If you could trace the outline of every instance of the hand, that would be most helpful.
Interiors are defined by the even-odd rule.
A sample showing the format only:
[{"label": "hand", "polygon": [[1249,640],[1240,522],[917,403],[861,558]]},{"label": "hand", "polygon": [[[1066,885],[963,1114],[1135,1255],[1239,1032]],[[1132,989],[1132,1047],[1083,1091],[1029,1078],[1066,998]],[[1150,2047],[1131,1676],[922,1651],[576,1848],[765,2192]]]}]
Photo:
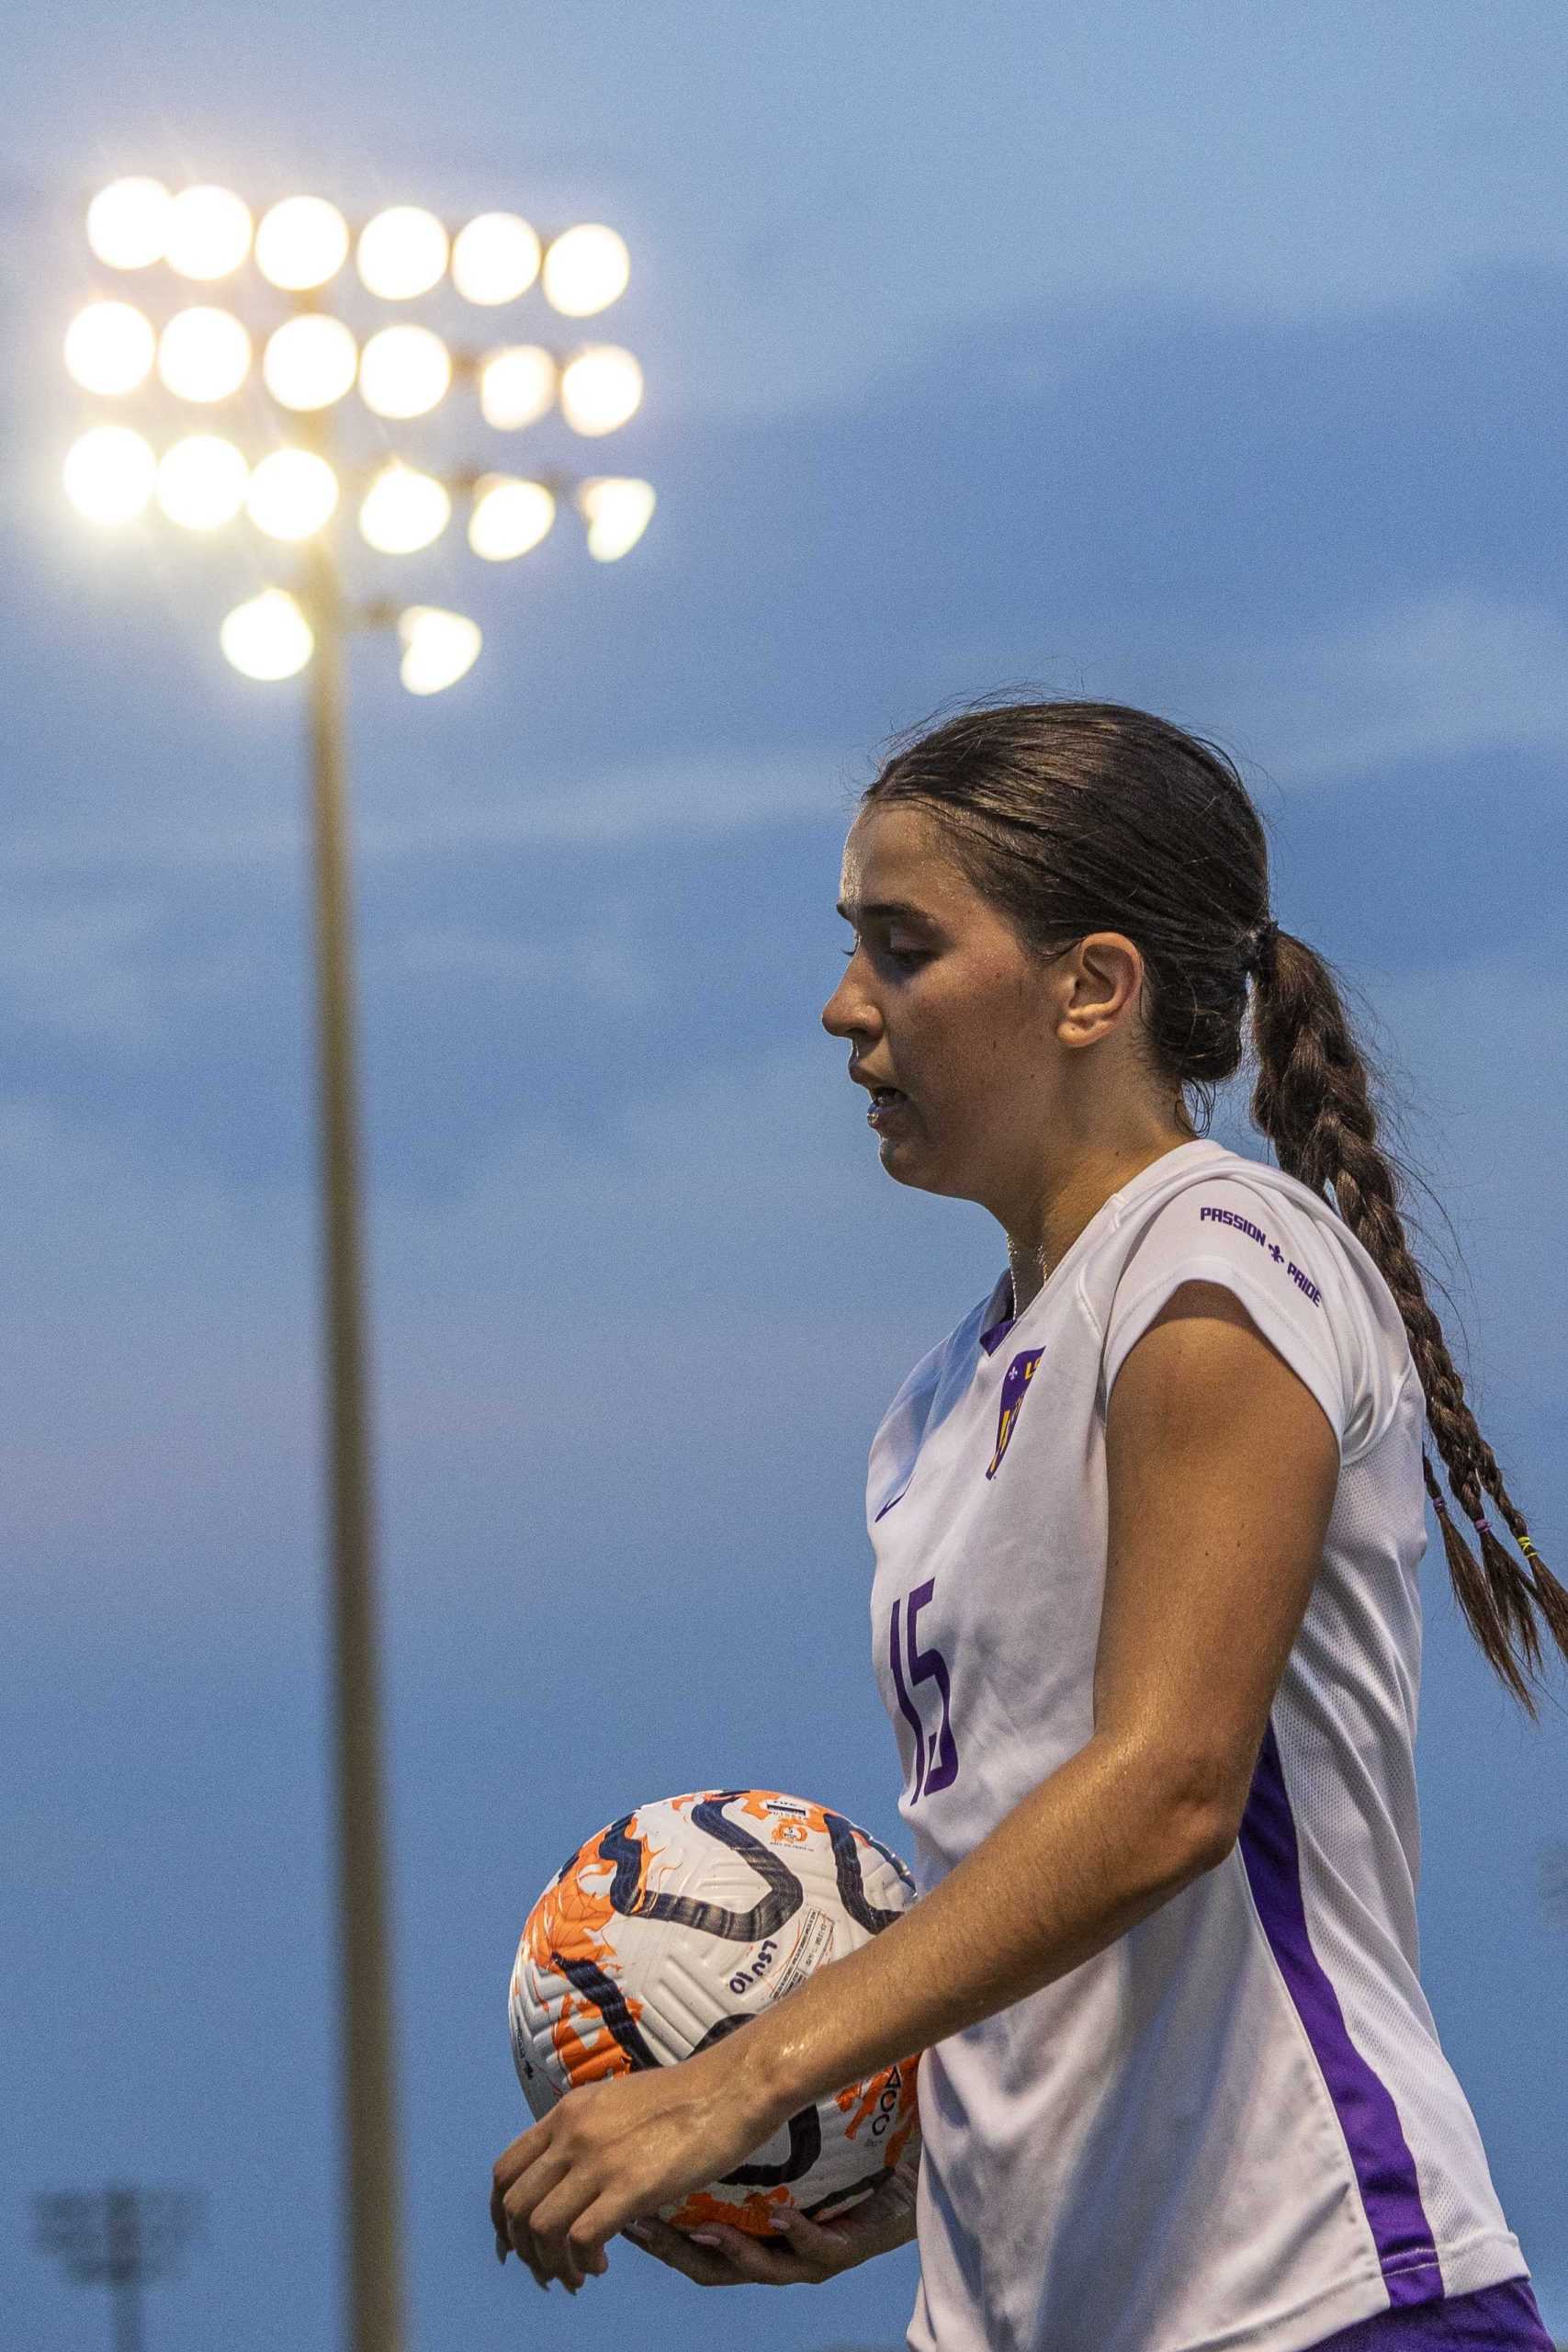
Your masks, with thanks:
[{"label": "hand", "polygon": [[784,2119],[759,2103],[731,2039],[678,2064],[612,2076],[571,2090],[545,2118],[510,2144],[493,2167],[491,2211],[500,2258],[513,2249],[543,2286],[557,2278],[575,2294],[588,2275],[603,2275],[608,2266],[604,2245],[624,2224],[723,2176],[761,2146]]},{"label": "hand", "polygon": [[781,2206],[774,2216],[778,2235],[772,2242],[724,2224],[707,2222],[699,2233],[685,2233],[651,2216],[626,2224],[622,2233],[644,2250],[700,2285],[820,2283],[911,2240],[915,2234],[915,2183],[918,2176],[919,2143],[871,2194],[842,2216],[819,2225],[796,2208]]}]

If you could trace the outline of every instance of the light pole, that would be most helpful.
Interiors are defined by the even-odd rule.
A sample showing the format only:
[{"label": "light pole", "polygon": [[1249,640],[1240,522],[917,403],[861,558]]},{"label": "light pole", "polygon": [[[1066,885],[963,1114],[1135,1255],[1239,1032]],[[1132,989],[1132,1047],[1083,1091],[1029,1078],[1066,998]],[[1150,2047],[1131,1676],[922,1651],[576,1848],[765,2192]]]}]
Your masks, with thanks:
[{"label": "light pole", "polygon": [[171,2276],[199,2222],[203,2202],[197,2192],[119,2186],[92,2192],[47,2192],[34,2198],[39,2245],[57,2258],[75,2283],[109,2287],[115,2352],[142,2352],[142,2294],[146,2284]]},{"label": "light pole", "polygon": [[[337,422],[351,389],[372,417],[404,422],[433,412],[453,383],[472,387],[492,432],[525,431],[557,408],[573,432],[595,438],[626,423],[641,401],[641,373],[629,351],[596,343],[565,353],[531,341],[455,350],[427,325],[398,322],[358,333],[328,298],[355,290],[379,306],[403,306],[440,288],[466,305],[496,311],[538,288],[558,316],[582,319],[608,307],[627,283],[626,246],[603,224],[581,224],[546,241],[513,213],[483,214],[453,234],[432,213],[389,207],[355,229],[322,198],[284,198],[256,219],[230,190],[127,179],[101,191],[87,209],[89,244],[106,269],[150,273],[161,318],[113,293],[86,304],[66,333],[66,366],[79,387],[117,406],[137,397],[155,373],[168,397],[213,415],[245,416],[253,448],[209,430],[183,434],[159,454],[141,432],[99,417],[65,457],[66,490],[81,511],[103,524],[126,523],[154,502],[173,523],[209,532],[244,513],[267,538],[299,549],[293,587],[269,586],[230,613],[220,632],[224,653],[248,677],[274,681],[307,672],[319,1062],[326,1432],[329,1470],[344,2154],[349,2225],[349,2339],[353,2352],[402,2352],[400,2205],[381,1783],[374,1530],[367,1384],[349,887],[344,660],[349,629],[395,627],[402,644],[400,676],[411,693],[436,693],[466,675],[479,650],[480,630],[459,614],[347,594],[339,543],[344,487],[358,499],[359,535],[380,554],[410,554],[433,544],[449,523],[454,493],[468,500],[469,547],[491,563],[518,559],[543,540],[566,494],[583,516],[592,555],[611,561],[637,543],[654,509],[652,487],[633,478],[466,470],[442,477],[394,456],[357,464],[341,448]],[[263,332],[259,371],[252,330],[233,309],[169,299],[171,286],[228,282],[251,260],[288,312]]]}]

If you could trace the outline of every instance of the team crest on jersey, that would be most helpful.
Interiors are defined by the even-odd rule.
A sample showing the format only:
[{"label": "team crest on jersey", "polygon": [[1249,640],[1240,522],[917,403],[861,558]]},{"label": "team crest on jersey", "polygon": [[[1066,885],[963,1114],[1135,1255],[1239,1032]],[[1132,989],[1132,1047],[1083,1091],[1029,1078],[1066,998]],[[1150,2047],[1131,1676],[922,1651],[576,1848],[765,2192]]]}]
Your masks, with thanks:
[{"label": "team crest on jersey", "polygon": [[1017,1355],[1008,1365],[1001,1390],[996,1450],[986,1473],[987,1479],[994,1477],[1010,1442],[1027,1388],[1043,1351],[1037,1349]]}]

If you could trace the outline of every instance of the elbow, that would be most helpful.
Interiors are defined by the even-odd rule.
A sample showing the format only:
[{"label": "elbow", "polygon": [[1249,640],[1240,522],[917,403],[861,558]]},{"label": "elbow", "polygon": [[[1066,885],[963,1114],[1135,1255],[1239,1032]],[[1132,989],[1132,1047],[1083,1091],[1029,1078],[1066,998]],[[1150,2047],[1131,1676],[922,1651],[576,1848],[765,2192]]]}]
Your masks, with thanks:
[{"label": "elbow", "polygon": [[1247,1789],[1237,1787],[1236,1777],[1227,1759],[1190,1753],[1179,1758],[1168,1758],[1150,1776],[1153,1813],[1158,1826],[1155,1839],[1164,1882],[1173,1893],[1220,1866],[1236,1847],[1245,1809]]},{"label": "elbow", "polygon": [[1225,1803],[1196,1811],[1187,1828],[1187,1866],[1183,1883],[1195,1879],[1220,1866],[1235,1849],[1238,1839],[1241,1822],[1240,1810]]}]

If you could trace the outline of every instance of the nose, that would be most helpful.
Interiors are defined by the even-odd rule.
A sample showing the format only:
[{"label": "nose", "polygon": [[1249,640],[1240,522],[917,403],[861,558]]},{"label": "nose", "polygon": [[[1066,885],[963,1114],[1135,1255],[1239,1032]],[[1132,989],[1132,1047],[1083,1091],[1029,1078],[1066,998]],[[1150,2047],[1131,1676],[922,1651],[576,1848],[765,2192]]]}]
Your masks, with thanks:
[{"label": "nose", "polygon": [[857,1005],[850,1001],[850,977],[848,970],[822,1010],[820,1022],[829,1035],[845,1038],[865,1033],[869,1028],[863,1000]]}]

